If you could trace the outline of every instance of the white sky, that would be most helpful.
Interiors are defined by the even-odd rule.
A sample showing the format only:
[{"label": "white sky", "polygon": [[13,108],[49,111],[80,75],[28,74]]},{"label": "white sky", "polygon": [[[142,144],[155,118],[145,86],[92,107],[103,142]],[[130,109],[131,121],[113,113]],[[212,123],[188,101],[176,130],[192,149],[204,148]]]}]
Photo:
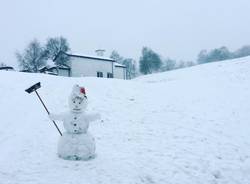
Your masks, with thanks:
[{"label": "white sky", "polygon": [[7,0],[9,1],[0,0],[0,22],[1,26],[0,43],[0,62],[4,62],[8,64],[16,65],[15,53],[17,50],[22,51],[30,41],[36,38],[44,43],[48,37],[63,36],[67,38],[74,53],[95,55],[94,50],[99,48],[103,48],[107,50],[106,55],[109,56],[112,50],[116,50],[123,56],[138,59],[141,53],[141,49],[144,45],[150,47],[164,57],[169,57],[174,59],[195,60],[200,49],[211,49],[216,47],[225,46],[233,50],[250,43],[250,0],[149,0],[107,0],[103,1],[91,0],[89,1],[81,0]]}]

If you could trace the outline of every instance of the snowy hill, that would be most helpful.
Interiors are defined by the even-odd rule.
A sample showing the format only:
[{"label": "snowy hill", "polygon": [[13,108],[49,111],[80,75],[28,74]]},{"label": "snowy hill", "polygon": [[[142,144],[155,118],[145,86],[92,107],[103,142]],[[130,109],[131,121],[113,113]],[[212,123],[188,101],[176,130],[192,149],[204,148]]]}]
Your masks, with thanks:
[{"label": "snowy hill", "polygon": [[[131,81],[116,80],[93,78],[67,78],[36,74],[31,74],[12,72],[0,72],[0,112],[1,116],[0,129],[0,184],[32,184],[36,183],[47,184],[95,184],[99,183],[108,184],[148,184],[152,183],[163,184],[229,184],[233,183],[250,184],[250,178],[250,57],[240,59],[201,65],[184,69],[141,77]],[[43,85],[39,92],[51,112],[57,113],[67,111],[67,99],[73,85],[77,83],[86,87],[89,101],[89,112],[101,112],[101,120],[91,124],[90,131],[96,139],[97,155],[95,159],[87,161],[66,161],[57,157],[56,152],[57,143],[59,136],[46,114],[35,94],[24,93],[24,89],[39,81]],[[62,123],[57,122],[62,130]]]}]

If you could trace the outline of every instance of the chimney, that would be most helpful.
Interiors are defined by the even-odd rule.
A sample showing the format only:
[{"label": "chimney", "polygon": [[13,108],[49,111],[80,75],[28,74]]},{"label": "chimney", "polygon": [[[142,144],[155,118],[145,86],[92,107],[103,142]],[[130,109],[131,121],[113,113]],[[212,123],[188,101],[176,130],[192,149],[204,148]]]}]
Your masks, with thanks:
[{"label": "chimney", "polygon": [[99,49],[95,50],[95,51],[98,57],[99,56],[101,57],[104,56],[104,54],[105,50],[103,49]]}]

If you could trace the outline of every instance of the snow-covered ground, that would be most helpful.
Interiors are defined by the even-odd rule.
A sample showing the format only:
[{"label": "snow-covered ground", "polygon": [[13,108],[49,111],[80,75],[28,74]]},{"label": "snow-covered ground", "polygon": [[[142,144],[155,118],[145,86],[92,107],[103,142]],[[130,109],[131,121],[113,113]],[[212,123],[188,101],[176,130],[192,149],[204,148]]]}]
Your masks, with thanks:
[{"label": "snow-covered ground", "polygon": [[[0,72],[0,112],[1,116],[0,127],[0,184],[111,184],[232,184],[250,184],[250,56],[242,59],[206,64],[184,69],[141,77],[131,81],[127,81],[112,79],[88,78],[67,78],[38,74],[32,74],[12,72]],[[68,161],[58,158],[56,154],[57,143],[59,135],[35,95],[25,93],[24,89],[39,81],[43,84],[39,92],[51,112],[57,113],[67,111],[67,101],[73,85],[77,83],[86,87],[89,101],[89,112],[100,112],[102,119],[92,124],[89,131],[96,137],[97,154],[96,158],[88,161]],[[62,130],[62,123],[57,122]]]}]

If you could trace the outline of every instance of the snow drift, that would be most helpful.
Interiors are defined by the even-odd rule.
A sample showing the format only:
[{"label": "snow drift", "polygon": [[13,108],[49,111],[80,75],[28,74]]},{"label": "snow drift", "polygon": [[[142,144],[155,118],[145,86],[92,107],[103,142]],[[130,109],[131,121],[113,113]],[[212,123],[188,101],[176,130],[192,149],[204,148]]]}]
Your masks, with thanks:
[{"label": "snow drift", "polygon": [[[247,184],[250,180],[250,84],[250,57],[240,59],[201,65],[185,69],[145,76],[129,81],[113,79],[87,78],[68,78],[52,76],[41,74],[32,74],[12,72],[0,72],[0,112],[1,116],[0,129],[0,184],[25,184],[42,183],[51,184],[74,183],[106,184],[117,183],[151,183],[164,184],[168,183],[187,184],[199,183],[203,184],[236,183]],[[58,113],[67,111],[67,98],[74,84],[85,86],[89,101],[88,112],[99,112],[102,116],[101,120],[91,124],[89,128],[96,140],[96,158],[89,161],[66,161],[57,157],[56,151],[59,135],[35,95],[25,93],[24,89],[39,81],[43,84],[39,92],[51,112]],[[63,129],[62,123],[58,122],[59,126]]]}]

